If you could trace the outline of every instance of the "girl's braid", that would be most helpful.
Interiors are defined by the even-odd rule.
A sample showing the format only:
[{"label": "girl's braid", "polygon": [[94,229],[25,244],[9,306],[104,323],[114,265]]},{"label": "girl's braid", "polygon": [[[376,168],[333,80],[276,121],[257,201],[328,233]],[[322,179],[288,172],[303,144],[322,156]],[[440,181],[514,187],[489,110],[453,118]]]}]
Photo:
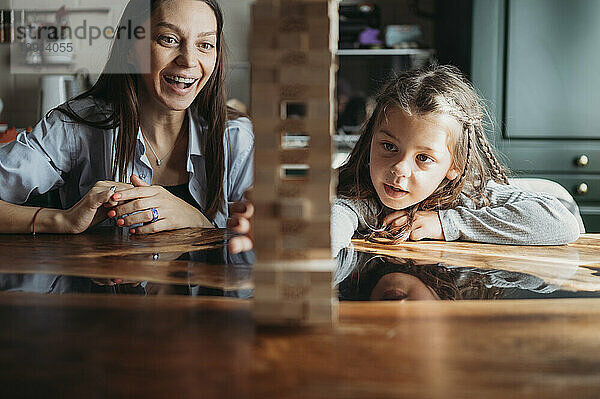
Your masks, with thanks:
[{"label": "girl's braid", "polygon": [[463,124],[467,139],[467,151],[465,164],[463,172],[460,178],[456,182],[457,186],[461,184],[467,175],[470,164],[471,153],[472,145],[472,130],[474,130],[474,124],[470,123]]},{"label": "girl's braid", "polygon": [[494,155],[488,142],[483,133],[483,129],[476,129],[474,128],[478,141],[486,157],[486,159],[491,168],[493,174],[494,180],[498,181],[498,180],[507,185],[509,184],[506,174],[497,159]]}]

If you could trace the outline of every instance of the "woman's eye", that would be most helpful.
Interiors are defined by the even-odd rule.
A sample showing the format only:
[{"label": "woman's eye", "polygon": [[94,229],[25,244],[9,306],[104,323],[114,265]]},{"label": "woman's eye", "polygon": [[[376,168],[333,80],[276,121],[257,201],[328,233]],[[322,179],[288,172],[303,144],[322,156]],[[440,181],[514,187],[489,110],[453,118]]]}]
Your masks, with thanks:
[{"label": "woman's eye", "polygon": [[420,154],[416,157],[418,161],[426,163],[429,163],[434,161],[432,158],[424,154]]},{"label": "woman's eye", "polygon": [[163,43],[167,45],[172,45],[177,43],[177,41],[175,38],[168,36],[161,36],[158,38],[159,42]]},{"label": "woman's eye", "polygon": [[384,149],[384,150],[389,151],[394,151],[396,149],[395,145],[392,144],[388,142],[383,142],[382,145]]}]

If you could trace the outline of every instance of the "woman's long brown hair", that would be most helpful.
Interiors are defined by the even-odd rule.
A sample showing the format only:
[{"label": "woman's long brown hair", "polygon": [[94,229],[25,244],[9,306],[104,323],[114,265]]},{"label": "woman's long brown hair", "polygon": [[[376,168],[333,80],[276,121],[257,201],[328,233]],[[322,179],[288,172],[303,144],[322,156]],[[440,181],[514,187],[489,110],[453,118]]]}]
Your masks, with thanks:
[{"label": "woman's long brown hair", "polygon": [[[112,167],[112,179],[125,181],[128,167],[135,155],[137,134],[140,127],[139,85],[143,84],[140,77],[127,62],[127,56],[131,48],[126,41],[114,40],[109,58],[102,74],[92,88],[56,109],[69,117],[72,121],[103,130],[120,128],[114,144],[115,155]],[[223,34],[223,15],[216,0],[198,0],[207,4],[214,12],[217,22],[217,58],[215,68],[210,78],[190,107],[192,114],[201,117],[206,121],[208,130],[204,150],[207,183],[207,201],[205,213],[213,219],[224,203],[223,179],[224,175],[224,135],[228,113],[225,92],[225,60]],[[126,28],[129,21],[135,26],[143,26],[147,19],[156,9],[169,0],[130,0],[119,23],[119,27]],[[99,120],[96,114],[93,119],[81,117],[71,106],[72,101],[88,97],[105,102],[109,107],[109,114]],[[240,115],[231,113],[233,118]],[[124,73],[113,73],[121,70]]]},{"label": "woman's long brown hair", "polygon": [[501,184],[508,184],[505,168],[499,163],[485,134],[483,121],[486,114],[484,105],[471,84],[456,67],[432,65],[428,67],[404,72],[389,79],[377,95],[375,109],[363,127],[362,132],[347,162],[339,168],[337,195],[342,198],[361,200],[373,200],[377,204],[378,212],[384,208],[371,181],[369,164],[372,137],[386,116],[392,109],[400,109],[411,115],[421,116],[433,114],[453,116],[462,127],[460,132],[453,132],[453,145],[451,149],[454,167],[463,173],[457,178],[452,180],[445,178],[431,196],[408,209],[408,220],[398,233],[390,235],[388,231],[378,232],[370,238],[391,239],[395,241],[409,231],[416,212],[420,210],[435,210],[448,209],[456,206],[462,192],[480,206],[489,203],[484,193],[487,182],[493,180]]}]

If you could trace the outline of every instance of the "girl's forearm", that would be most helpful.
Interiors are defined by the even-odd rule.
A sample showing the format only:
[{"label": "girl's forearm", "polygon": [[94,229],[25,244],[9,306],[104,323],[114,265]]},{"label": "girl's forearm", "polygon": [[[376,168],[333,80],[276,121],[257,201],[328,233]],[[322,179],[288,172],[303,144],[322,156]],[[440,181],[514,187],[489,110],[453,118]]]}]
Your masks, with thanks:
[{"label": "girl's forearm", "polygon": [[[0,200],[0,233],[32,233],[33,227],[33,218],[40,207],[29,207],[11,204]],[[37,215],[35,222],[35,229],[36,233],[59,233],[63,232],[64,220],[64,211],[56,209],[44,208]]]}]

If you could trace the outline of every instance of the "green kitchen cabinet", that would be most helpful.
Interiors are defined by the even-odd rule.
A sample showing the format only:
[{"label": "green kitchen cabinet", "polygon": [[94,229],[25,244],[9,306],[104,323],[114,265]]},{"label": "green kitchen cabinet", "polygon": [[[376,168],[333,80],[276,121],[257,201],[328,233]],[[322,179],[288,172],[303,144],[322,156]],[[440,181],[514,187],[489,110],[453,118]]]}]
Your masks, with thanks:
[{"label": "green kitchen cabinet", "polygon": [[505,164],[519,177],[541,177],[557,181],[567,188],[577,201],[588,232],[600,232],[600,72],[600,53],[597,49],[600,42],[600,0],[475,0],[473,10],[472,41],[472,79],[475,86],[485,99],[495,124],[489,130],[490,138],[501,153]]}]

